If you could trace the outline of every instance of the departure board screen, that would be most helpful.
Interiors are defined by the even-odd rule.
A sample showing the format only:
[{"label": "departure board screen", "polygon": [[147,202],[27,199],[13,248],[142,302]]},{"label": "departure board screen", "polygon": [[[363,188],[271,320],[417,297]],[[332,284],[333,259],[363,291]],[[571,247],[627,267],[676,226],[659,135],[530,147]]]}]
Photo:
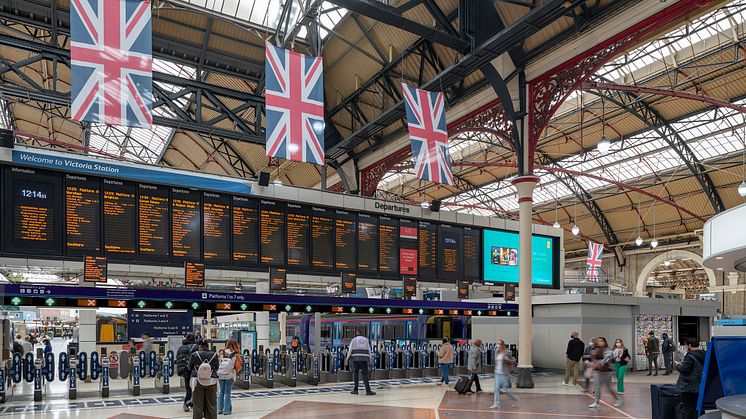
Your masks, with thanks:
[{"label": "departure board screen", "polygon": [[335,233],[335,227],[334,214],[333,210],[317,207],[311,207],[311,253],[312,269],[317,270],[330,271],[334,269]]},{"label": "departure board screen", "polygon": [[292,203],[288,203],[286,209],[287,249],[287,266],[290,268],[302,268],[306,269],[309,267],[310,255],[309,236],[311,231],[309,210],[307,207]]},{"label": "departure board screen", "polygon": [[63,241],[62,234],[63,221],[62,216],[62,180],[60,176],[25,168],[7,167],[4,174],[4,219],[8,221],[3,223],[3,235],[5,239],[5,250],[12,253],[27,253],[35,255],[46,255],[61,254]]},{"label": "departure board screen", "polygon": [[257,266],[259,263],[259,211],[258,201],[240,196],[233,196],[232,201],[232,254],[233,264],[239,266]]},{"label": "departure board screen", "polygon": [[270,287],[270,291],[283,291],[287,290],[287,274],[286,269],[282,268],[270,268],[270,278],[269,283]]},{"label": "departure board screen", "polygon": [[335,265],[337,269],[344,270],[355,270],[357,265],[356,256],[356,214],[348,211],[337,210],[335,213],[335,246],[336,252]]},{"label": "departure board screen", "polygon": [[416,222],[405,220],[400,220],[399,225],[399,261],[400,273],[406,275],[417,275],[418,271],[418,252],[419,248],[418,243],[418,228]]},{"label": "departure board screen", "polygon": [[65,178],[65,193],[66,251],[68,255],[99,254],[101,249],[101,230],[100,221],[101,205],[100,182],[98,178],[90,178],[86,176],[67,174]]},{"label": "departure board screen", "polygon": [[203,229],[202,233],[203,239],[203,257],[206,263],[211,263],[227,265],[230,261],[230,218],[231,210],[230,206],[231,200],[230,196],[226,195],[209,192],[203,192]]},{"label": "departure board screen", "polygon": [[201,237],[202,233],[201,224],[201,193],[195,190],[180,188],[172,188],[171,193],[171,215],[172,237],[172,253],[174,261],[181,261],[185,259],[196,260],[201,259]]},{"label": "departure board screen", "polygon": [[262,264],[273,266],[284,266],[285,262],[285,250],[286,246],[285,235],[285,204],[279,202],[267,200],[260,200],[260,237],[261,259]]},{"label": "departure board screen", "polygon": [[418,277],[422,280],[435,280],[438,272],[437,265],[437,226],[429,222],[420,221],[418,228],[419,249],[418,250]]},{"label": "departure board screen", "polygon": [[185,286],[188,288],[201,288],[205,287],[205,264],[196,262],[184,262],[185,272]]},{"label": "departure board screen", "polygon": [[437,264],[438,268],[438,277],[441,282],[452,282],[463,278],[463,228],[446,225],[440,225],[438,228],[438,260]]},{"label": "departure board screen", "polygon": [[469,298],[469,294],[470,282],[465,280],[458,280],[457,282],[458,296],[459,299],[467,299]]},{"label": "departure board screen", "polygon": [[169,188],[162,186],[139,184],[138,206],[139,234],[139,252],[142,259],[158,261],[168,261],[170,254],[170,235]]},{"label": "departure board screen", "polygon": [[481,246],[481,229],[470,227],[464,227],[463,264],[464,280],[475,281],[480,280]]},{"label": "departure board screen", "polygon": [[136,255],[136,246],[137,235],[136,222],[137,200],[137,184],[109,179],[103,179],[103,218],[104,252],[111,257],[134,259]]},{"label": "departure board screen", "polygon": [[404,297],[415,297],[417,289],[417,276],[403,276],[403,286],[402,284],[403,292]]},{"label": "departure board screen", "polygon": [[388,217],[382,215],[379,219],[379,244],[378,248],[379,266],[379,271],[381,275],[389,275],[393,276],[399,274],[399,220]]},{"label": "departure board screen", "polygon": [[358,270],[364,272],[377,272],[379,260],[378,254],[379,246],[378,216],[360,213],[358,216],[357,240],[358,246]]},{"label": "departure board screen", "polygon": [[103,283],[107,282],[107,258],[104,256],[96,256],[86,255],[84,258],[84,282],[99,282]]},{"label": "departure board screen", "polygon": [[350,272],[343,272],[341,275],[341,286],[343,294],[356,294],[357,292],[356,283],[357,277],[356,273]]}]

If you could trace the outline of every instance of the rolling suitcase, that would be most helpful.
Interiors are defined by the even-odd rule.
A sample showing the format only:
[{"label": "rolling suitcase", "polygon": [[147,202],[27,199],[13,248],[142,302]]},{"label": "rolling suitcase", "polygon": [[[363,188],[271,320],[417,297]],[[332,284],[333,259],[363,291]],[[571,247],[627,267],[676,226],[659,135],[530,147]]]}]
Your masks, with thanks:
[{"label": "rolling suitcase", "polygon": [[679,392],[676,388],[676,385],[668,384],[663,385],[659,384],[651,384],[651,397],[652,419],[676,419],[675,410],[680,401],[680,396]]},{"label": "rolling suitcase", "polygon": [[460,377],[456,384],[455,385],[454,389],[459,393],[457,394],[465,395],[468,390],[470,386],[471,382],[470,378],[464,377]]}]

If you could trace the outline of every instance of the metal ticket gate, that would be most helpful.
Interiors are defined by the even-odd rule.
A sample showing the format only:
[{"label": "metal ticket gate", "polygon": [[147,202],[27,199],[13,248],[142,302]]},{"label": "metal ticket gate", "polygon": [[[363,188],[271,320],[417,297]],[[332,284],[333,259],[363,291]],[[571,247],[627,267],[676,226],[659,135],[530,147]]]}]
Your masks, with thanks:
[{"label": "metal ticket gate", "polygon": [[165,354],[165,347],[161,346],[160,347],[159,353],[156,359],[155,380],[154,380],[156,388],[161,390],[162,394],[169,394],[170,390],[170,383],[171,379],[174,375],[175,367],[175,357],[173,351],[169,351]]},{"label": "metal ticket gate", "polygon": [[320,371],[319,360],[315,354],[311,353],[307,353],[305,354],[301,353],[298,364],[297,380],[310,385],[318,385],[319,383]]},{"label": "metal ticket gate", "polygon": [[[248,349],[244,349],[242,359],[242,367],[241,371],[237,374],[236,379],[234,385],[242,389],[249,389],[251,381],[252,369],[252,362],[253,356],[251,352],[250,353]],[[253,354],[256,354],[256,350],[254,350]]]},{"label": "metal ticket gate", "polygon": [[323,384],[325,383],[338,382],[336,356],[336,348],[331,348],[327,347],[322,353],[320,359],[320,366],[319,383]]},{"label": "metal ticket gate", "polygon": [[424,363],[426,358],[426,354],[420,345],[411,344],[406,347],[406,356],[408,369],[407,370],[407,378],[419,378],[425,376],[425,372]]},{"label": "metal ticket gate", "polygon": [[275,377],[281,384],[291,387],[296,387],[297,383],[297,363],[296,354],[294,353],[282,352],[284,353],[279,354],[279,364],[280,366]]},{"label": "metal ticket gate", "polygon": [[130,394],[134,396],[139,396],[140,392],[141,380],[144,376],[145,371],[145,357],[143,351],[138,356],[133,347],[131,352],[127,355],[130,367],[126,375],[128,378],[128,389]]},{"label": "metal ticket gate", "polygon": [[405,358],[404,353],[400,347],[394,347],[392,344],[391,358],[390,356],[391,366],[391,371],[390,375],[392,379],[397,379],[406,378],[405,362]]},{"label": "metal ticket gate", "polygon": [[271,361],[270,356],[270,350],[266,349],[264,353],[257,353],[256,361],[252,366],[252,371],[251,382],[266,388],[274,388],[274,365]]},{"label": "metal ticket gate", "polygon": [[347,382],[352,381],[352,374],[351,370],[352,366],[349,362],[345,365],[345,360],[350,347],[343,347],[336,347],[336,353],[333,353],[337,375],[337,382]]},{"label": "metal ticket gate", "polygon": [[386,346],[383,346],[380,351],[378,347],[373,347],[373,360],[374,368],[369,379],[374,380],[382,380],[391,378],[391,369],[390,358],[389,354],[386,349]]},{"label": "metal ticket gate", "polygon": [[470,345],[466,344],[458,345],[458,349],[455,356],[454,361],[456,361],[454,364],[454,375],[464,375],[468,374],[468,353]]}]

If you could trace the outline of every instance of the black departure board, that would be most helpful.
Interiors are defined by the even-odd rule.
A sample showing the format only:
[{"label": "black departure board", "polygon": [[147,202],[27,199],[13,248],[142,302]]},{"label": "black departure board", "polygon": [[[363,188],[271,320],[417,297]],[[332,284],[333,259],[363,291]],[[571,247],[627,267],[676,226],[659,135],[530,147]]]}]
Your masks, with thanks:
[{"label": "black departure board", "polygon": [[261,260],[262,264],[272,266],[285,266],[285,250],[286,246],[285,233],[285,204],[276,201],[264,200],[260,200],[260,238]]},{"label": "black departure board", "polygon": [[203,224],[202,222],[203,252],[204,262],[225,265],[230,264],[230,253],[231,197],[227,195],[210,192],[204,192],[202,198]]},{"label": "black departure board", "polygon": [[198,262],[184,262],[185,272],[185,286],[188,288],[205,288],[205,264]]},{"label": "black departure board", "polygon": [[341,275],[341,292],[344,294],[353,294],[357,293],[356,284],[357,277],[356,273],[352,272],[343,272]]},{"label": "black departure board", "polygon": [[469,298],[469,294],[470,282],[465,280],[458,280],[457,282],[458,298],[461,299],[467,299]]},{"label": "black departure board", "polygon": [[377,272],[379,260],[378,254],[379,246],[378,216],[360,213],[358,216],[357,241],[358,245],[358,270],[362,272]]},{"label": "black departure board", "polygon": [[174,261],[181,261],[185,259],[194,260],[198,260],[202,257],[201,246],[201,238],[202,234],[201,223],[201,193],[196,190],[180,188],[172,188],[171,195],[172,256]]},{"label": "black departure board", "polygon": [[438,268],[438,279],[442,282],[450,282],[463,279],[463,228],[446,225],[439,225],[437,238],[438,242],[438,260],[437,264]]},{"label": "black departure board", "polygon": [[278,268],[272,267],[269,273],[270,277],[269,282],[270,287],[270,291],[283,291],[287,290],[287,274],[286,269],[282,268]]},{"label": "black departure board", "polygon": [[379,219],[379,243],[378,247],[379,267],[379,271],[381,275],[398,276],[399,272],[399,220],[388,217],[382,215]]},{"label": "black departure board", "polygon": [[288,203],[286,209],[287,266],[290,268],[301,268],[305,269],[309,268],[310,254],[309,238],[311,229],[310,224],[310,217],[308,207],[292,203]]},{"label": "black departure board", "polygon": [[464,227],[463,230],[464,234],[463,251],[463,271],[465,280],[476,281],[480,279],[481,266],[480,262],[481,236],[481,229],[470,227]]},{"label": "black departure board", "polygon": [[234,265],[239,266],[258,266],[259,262],[259,210],[258,201],[240,196],[233,196],[232,201],[232,260]]},{"label": "black departure board", "polygon": [[86,176],[67,174],[65,178],[65,209],[66,241],[66,251],[68,255],[99,254],[101,249],[100,225],[101,201],[100,180],[96,178],[90,178]]},{"label": "black departure board", "polygon": [[418,274],[418,227],[417,222],[406,220],[400,220],[399,235],[399,265],[401,274],[410,276]]},{"label": "black departure board", "polygon": [[419,242],[418,251],[418,277],[422,280],[435,280],[438,274],[437,261],[437,225],[430,222],[420,221],[418,227],[418,238]]},{"label": "black departure board", "polygon": [[99,282],[103,283],[107,282],[107,258],[104,256],[98,256],[86,255],[84,258],[84,282]]},{"label": "black departure board", "polygon": [[109,257],[131,259],[136,258],[137,240],[137,184],[109,179],[103,179],[102,183],[103,197],[103,219],[104,251]]},{"label": "black departure board", "polygon": [[8,252],[35,255],[61,255],[63,242],[62,177],[57,175],[33,169],[7,167],[4,172],[4,211],[3,233],[4,239],[4,249]]},{"label": "black departure board", "polygon": [[139,253],[141,259],[157,261],[168,261],[170,257],[170,223],[169,200],[169,187],[144,184],[138,184],[138,193]]},{"label": "black departure board", "polygon": [[357,266],[356,249],[356,214],[348,211],[337,210],[335,213],[335,265],[338,270],[355,270]]},{"label": "black departure board", "polygon": [[332,271],[335,267],[334,261],[335,241],[335,230],[334,211],[329,209],[317,207],[313,206],[311,210],[311,260],[312,268],[316,270],[327,271]]},{"label": "black departure board", "polygon": [[403,295],[406,297],[415,297],[417,289],[417,276],[403,276],[402,280],[403,280],[402,288],[403,290]]}]

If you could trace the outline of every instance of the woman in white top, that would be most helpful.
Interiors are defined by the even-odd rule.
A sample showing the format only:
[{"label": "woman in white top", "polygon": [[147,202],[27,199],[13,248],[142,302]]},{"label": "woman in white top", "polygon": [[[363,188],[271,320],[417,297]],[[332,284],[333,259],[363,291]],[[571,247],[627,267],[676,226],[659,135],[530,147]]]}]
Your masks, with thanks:
[{"label": "woman in white top", "polygon": [[220,352],[218,373],[219,387],[219,392],[217,400],[217,413],[227,415],[231,414],[232,410],[231,395],[233,383],[236,377],[236,373],[242,364],[240,357],[240,349],[237,341],[233,339],[229,339],[226,343],[225,349]]},{"label": "woman in white top", "polygon": [[500,408],[500,389],[504,389],[506,395],[513,400],[513,406],[516,406],[519,400],[510,387],[510,379],[509,375],[515,364],[515,360],[507,353],[504,341],[499,339],[497,342],[497,351],[495,355],[495,375],[494,398],[493,404],[491,408]]}]

